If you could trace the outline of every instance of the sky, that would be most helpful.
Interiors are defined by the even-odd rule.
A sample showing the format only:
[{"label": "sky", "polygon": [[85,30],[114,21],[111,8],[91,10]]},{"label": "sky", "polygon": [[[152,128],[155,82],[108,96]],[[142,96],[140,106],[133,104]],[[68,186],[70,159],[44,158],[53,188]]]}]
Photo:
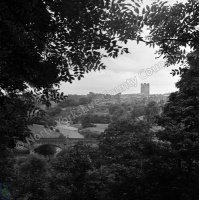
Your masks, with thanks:
[{"label": "sky", "polygon": [[[122,92],[122,94],[127,94],[140,93],[140,89],[141,83],[150,83],[150,94],[163,94],[173,92],[177,90],[175,83],[179,80],[179,76],[173,76],[170,74],[172,69],[178,68],[180,66],[171,66],[167,68],[163,67],[159,67],[157,72],[154,67],[160,66],[164,62],[163,58],[156,59],[157,55],[155,52],[157,49],[147,46],[143,43],[138,44],[134,41],[129,41],[126,46],[129,48],[130,54],[124,54],[119,56],[115,59],[111,58],[105,58],[102,60],[107,67],[105,70],[95,72],[91,72],[85,75],[80,81],[76,80],[71,84],[69,83],[62,83],[60,89],[65,95],[71,94],[75,94],[84,95],[90,92],[99,93],[107,93],[128,80],[133,78],[136,82],[136,86],[135,84],[131,87]],[[144,4],[148,4],[152,1],[148,0],[144,0]],[[174,3],[174,0],[170,0],[169,3]]]}]

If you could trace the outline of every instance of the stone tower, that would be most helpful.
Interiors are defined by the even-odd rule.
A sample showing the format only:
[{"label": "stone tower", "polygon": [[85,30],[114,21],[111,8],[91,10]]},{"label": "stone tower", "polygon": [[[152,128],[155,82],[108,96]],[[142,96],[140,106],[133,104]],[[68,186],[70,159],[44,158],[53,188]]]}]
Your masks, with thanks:
[{"label": "stone tower", "polygon": [[141,94],[148,95],[150,94],[150,84],[148,83],[141,83]]}]

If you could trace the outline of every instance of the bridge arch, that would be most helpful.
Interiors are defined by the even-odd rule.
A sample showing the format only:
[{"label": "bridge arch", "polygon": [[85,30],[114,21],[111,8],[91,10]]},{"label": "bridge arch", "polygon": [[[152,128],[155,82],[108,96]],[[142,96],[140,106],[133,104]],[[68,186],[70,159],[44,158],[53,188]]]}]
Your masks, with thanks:
[{"label": "bridge arch", "polygon": [[80,143],[94,147],[97,147],[98,145],[98,140],[94,139],[76,138],[40,138],[40,139],[35,141],[34,143],[30,144],[24,144],[26,145],[22,146],[31,151],[34,151],[34,149],[40,146],[47,144],[55,146],[61,149],[63,149],[62,150],[75,145],[75,144]]},{"label": "bridge arch", "polygon": [[57,147],[61,149],[64,149],[65,147],[65,146],[61,144],[58,144],[54,143],[56,144],[52,143],[48,143],[44,144],[34,144],[32,147],[33,150],[42,146],[47,145],[51,145],[55,147]]},{"label": "bridge arch", "polygon": [[65,138],[42,138],[38,140],[33,144],[33,149],[34,149],[40,146],[48,144],[51,145],[58,147],[61,149],[67,148],[66,147],[67,142]]}]

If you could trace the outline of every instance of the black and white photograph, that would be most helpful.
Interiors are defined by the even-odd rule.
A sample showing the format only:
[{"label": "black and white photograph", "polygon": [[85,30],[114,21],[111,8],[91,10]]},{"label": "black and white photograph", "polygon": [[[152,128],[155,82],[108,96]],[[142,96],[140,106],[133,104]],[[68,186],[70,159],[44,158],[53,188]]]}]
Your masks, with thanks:
[{"label": "black and white photograph", "polygon": [[199,200],[199,0],[59,0],[0,0],[0,200]]}]

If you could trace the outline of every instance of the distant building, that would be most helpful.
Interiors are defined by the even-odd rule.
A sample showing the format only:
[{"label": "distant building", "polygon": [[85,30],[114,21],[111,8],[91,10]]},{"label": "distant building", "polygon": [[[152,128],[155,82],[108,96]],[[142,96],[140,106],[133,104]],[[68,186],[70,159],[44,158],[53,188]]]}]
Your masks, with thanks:
[{"label": "distant building", "polygon": [[150,84],[148,83],[141,83],[141,94],[148,95],[150,94]]}]

